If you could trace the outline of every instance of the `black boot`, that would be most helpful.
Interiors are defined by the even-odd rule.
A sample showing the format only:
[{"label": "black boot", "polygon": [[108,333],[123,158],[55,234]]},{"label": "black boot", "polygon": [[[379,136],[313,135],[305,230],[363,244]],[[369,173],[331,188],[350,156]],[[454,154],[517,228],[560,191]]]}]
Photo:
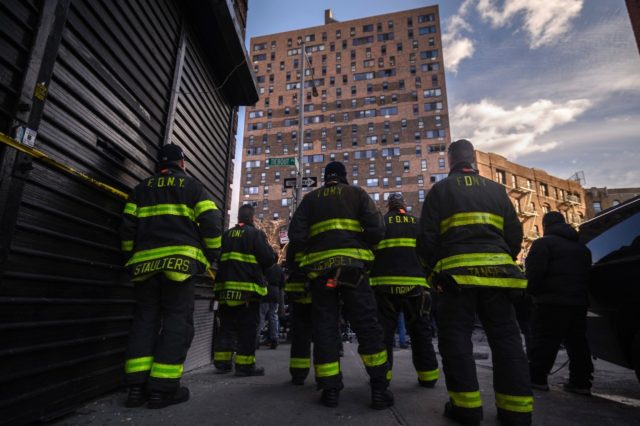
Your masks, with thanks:
[{"label": "black boot", "polygon": [[266,370],[262,367],[257,367],[253,365],[249,367],[243,366],[238,366],[236,363],[236,369],[235,376],[245,377],[254,376],[264,376]]},{"label": "black boot", "polygon": [[296,376],[292,376],[292,378],[291,383],[295,385],[301,386],[304,385],[305,379],[305,377]]},{"label": "black boot", "polygon": [[467,415],[460,411],[455,409],[455,408],[451,402],[446,402],[445,407],[444,416],[464,426],[478,426],[483,417],[481,411],[478,419],[477,413],[470,413]]},{"label": "black boot", "polygon": [[330,389],[325,389],[322,391],[321,400],[322,404],[328,407],[337,407],[339,403],[339,394],[340,390],[336,388],[332,388]]},{"label": "black boot", "polygon": [[371,407],[380,410],[385,409],[394,405],[394,398],[393,394],[390,390],[386,389],[372,389],[371,395],[372,395],[371,401],[372,399]]},{"label": "black boot", "polygon": [[232,371],[232,366],[230,362],[226,363],[218,362],[214,362],[214,365],[216,369],[214,374],[224,374]]},{"label": "black boot", "polygon": [[149,398],[145,385],[134,385],[129,388],[128,396],[125,405],[128,408],[132,408],[139,407],[145,404]]},{"label": "black boot", "polygon": [[431,380],[427,381],[418,379],[420,386],[428,388],[434,388],[437,381],[438,380]]},{"label": "black boot", "polygon": [[157,409],[167,407],[167,406],[182,403],[188,401],[190,396],[188,388],[184,387],[180,387],[178,390],[172,393],[162,392],[151,392],[149,397],[149,401],[147,407],[151,409]]}]

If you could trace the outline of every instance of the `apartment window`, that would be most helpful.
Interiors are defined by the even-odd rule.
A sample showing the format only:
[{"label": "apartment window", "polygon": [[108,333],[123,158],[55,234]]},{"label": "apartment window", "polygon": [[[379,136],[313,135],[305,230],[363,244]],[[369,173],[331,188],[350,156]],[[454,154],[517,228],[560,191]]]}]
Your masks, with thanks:
[{"label": "apartment window", "polygon": [[403,172],[407,173],[408,172],[410,171],[410,165],[409,161],[403,161]]},{"label": "apartment window", "polygon": [[438,161],[438,168],[441,169],[445,169],[445,159],[443,158],[439,158]]},{"label": "apartment window", "polygon": [[499,183],[506,185],[506,173],[504,170],[496,169],[496,181]]},{"label": "apartment window", "polygon": [[366,183],[367,187],[375,187],[379,186],[379,179],[377,178],[368,178]]},{"label": "apartment window", "polygon": [[419,191],[418,189],[418,201],[420,202],[424,202],[425,198],[426,191],[424,189],[420,189]]},{"label": "apartment window", "polygon": [[376,174],[375,165],[375,163],[370,163],[369,166],[369,175],[372,176]]},{"label": "apartment window", "polygon": [[416,157],[421,157],[422,155],[421,145],[416,145]]},{"label": "apartment window", "polygon": [[601,203],[600,201],[594,201],[592,205],[595,213],[599,213],[602,210]]},{"label": "apartment window", "polygon": [[400,176],[396,176],[398,177],[395,177],[395,186],[398,188],[402,186],[402,178]]},{"label": "apartment window", "polygon": [[540,192],[542,196],[548,197],[548,187],[546,184],[540,183]]},{"label": "apartment window", "polygon": [[358,167],[360,167],[356,164],[352,165],[352,176],[357,177],[358,175]]},{"label": "apartment window", "polygon": [[421,169],[422,171],[426,171],[427,169],[427,161],[426,159],[422,159],[421,162]]},{"label": "apartment window", "polygon": [[417,182],[419,187],[424,187],[424,176],[422,175],[418,175],[417,178]]}]

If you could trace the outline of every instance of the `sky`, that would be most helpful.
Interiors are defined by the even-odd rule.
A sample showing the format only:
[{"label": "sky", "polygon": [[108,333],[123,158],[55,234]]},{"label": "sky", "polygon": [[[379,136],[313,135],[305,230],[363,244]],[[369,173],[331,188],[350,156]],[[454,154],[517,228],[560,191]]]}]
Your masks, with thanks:
[{"label": "sky", "polygon": [[[640,57],[624,0],[446,0],[439,3],[452,140],[467,138],[481,151],[497,153],[523,166],[543,169],[553,176],[568,178],[578,172],[584,172],[585,187],[606,187],[613,188],[640,187]],[[428,6],[437,2],[410,0],[324,0],[250,0],[247,22],[247,51],[252,37],[315,26],[324,24],[324,9],[332,9],[334,18],[343,21]],[[241,108],[237,141],[233,207],[237,208],[239,198],[244,112]]]}]

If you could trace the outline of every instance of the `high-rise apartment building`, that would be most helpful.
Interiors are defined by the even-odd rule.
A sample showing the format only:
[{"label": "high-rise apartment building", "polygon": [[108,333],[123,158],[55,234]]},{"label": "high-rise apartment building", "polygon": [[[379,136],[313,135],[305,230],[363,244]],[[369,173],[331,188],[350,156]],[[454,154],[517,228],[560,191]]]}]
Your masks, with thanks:
[{"label": "high-rise apartment building", "polygon": [[[410,208],[417,213],[428,188],[447,174],[446,149],[450,142],[448,113],[441,40],[441,30],[438,6],[422,8],[342,22],[334,20],[330,10],[325,11],[325,25],[251,38],[250,51],[261,97],[255,106],[246,108],[242,162],[240,204],[253,203],[260,218],[289,218],[295,189],[285,187],[292,184],[296,172],[295,165],[273,165],[276,158],[296,158],[299,144],[303,151],[302,174],[317,179],[317,186],[322,184],[323,168],[331,160],[342,161],[347,168],[349,181],[364,188],[382,210],[389,193],[402,192]],[[305,63],[303,95],[300,99],[302,45],[309,60]],[[299,125],[301,104],[303,104],[303,129]],[[303,194],[313,188],[304,188]]]}]

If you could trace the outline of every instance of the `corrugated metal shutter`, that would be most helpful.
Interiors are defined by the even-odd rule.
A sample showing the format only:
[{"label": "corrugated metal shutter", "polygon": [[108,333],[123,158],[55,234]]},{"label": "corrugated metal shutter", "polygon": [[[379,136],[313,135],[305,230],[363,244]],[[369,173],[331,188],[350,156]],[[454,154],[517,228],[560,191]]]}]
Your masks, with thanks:
[{"label": "corrugated metal shutter", "polygon": [[[0,375],[0,410],[2,421],[14,422],[50,418],[121,383],[123,355],[133,304],[131,287],[121,279],[119,244],[117,232],[123,201],[36,162],[25,185],[9,255],[4,268],[1,287],[0,364],[4,374]],[[174,4],[168,1],[127,2],[87,1],[72,1],[49,89],[49,93],[39,130],[37,147],[51,157],[125,191],[153,171],[153,160],[162,141],[174,70],[180,19]]]},{"label": "corrugated metal shutter", "polygon": [[9,132],[13,115],[20,95],[19,90],[28,62],[35,32],[37,27],[40,7],[40,1],[34,0],[26,1],[13,0],[0,2],[0,52],[3,52],[0,56],[0,131]]}]

